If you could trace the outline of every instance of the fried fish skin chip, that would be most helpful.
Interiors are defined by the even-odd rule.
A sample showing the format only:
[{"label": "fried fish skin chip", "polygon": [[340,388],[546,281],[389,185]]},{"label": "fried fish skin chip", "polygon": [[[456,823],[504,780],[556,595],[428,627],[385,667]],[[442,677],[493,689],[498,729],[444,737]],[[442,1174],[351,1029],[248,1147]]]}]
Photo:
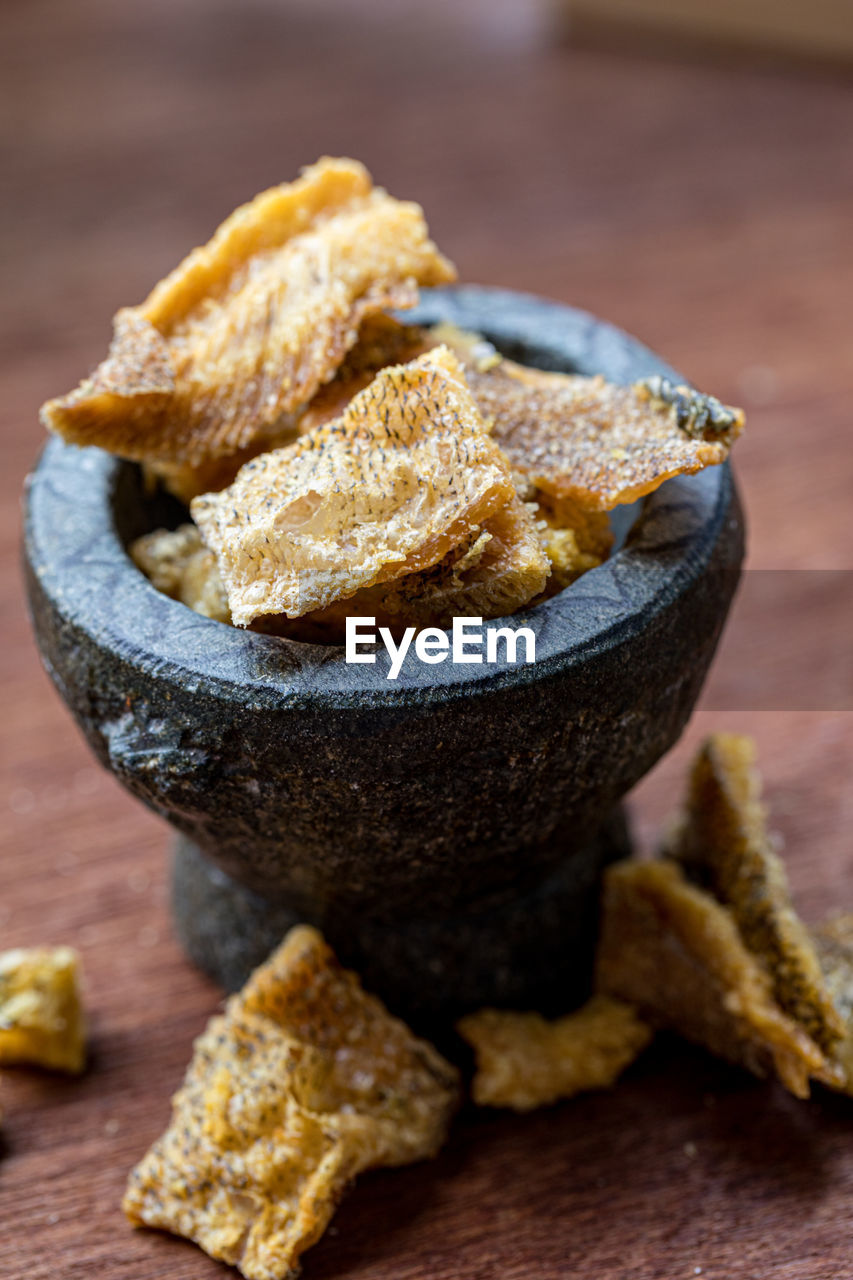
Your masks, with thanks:
[{"label": "fried fish skin chip", "polygon": [[844,1025],[844,1036],[834,1049],[833,1057],[843,1076],[843,1082],[829,1080],[825,1082],[853,1096],[853,915],[847,914],[829,919],[812,931],[812,941],[819,959],[826,985],[836,1010]]},{"label": "fried fish skin chip", "polygon": [[838,1081],[840,1073],[810,1036],[777,1005],[769,975],[743,943],[732,914],[705,891],[687,882],[679,865],[671,861],[638,862],[629,860],[610,867],[605,873],[601,933],[596,964],[596,990],[635,1005],[653,1025],[669,1028],[725,1059],[744,1066],[760,1077],[774,1072],[793,1095],[808,1097],[810,1077]]},{"label": "fried fish skin chip", "polygon": [[692,766],[685,808],[665,844],[665,852],[682,864],[689,876],[708,888],[733,915],[746,947],[763,961],[773,980],[775,996],[780,1006],[830,1055],[846,1029],[827,988],[811,937],[792,906],[785,867],[772,846],[761,801],[761,779],[755,767],[755,744],[749,737],[720,733],[710,736],[701,747]]},{"label": "fried fish skin chip", "polygon": [[559,498],[571,498],[582,507],[602,511],[631,502],[659,487],[668,477],[692,473],[725,460],[731,443],[742,428],[742,415],[735,416],[727,437],[706,440],[680,428],[675,409],[647,397],[639,384],[622,388],[600,378],[558,374],[531,369],[503,360],[487,372],[469,374],[471,388],[483,415],[493,421],[493,433],[515,468],[529,476],[538,488]]},{"label": "fried fish skin chip", "polygon": [[17,949],[0,954],[0,1065],[34,1065],[78,1075],[84,1070],[86,1059],[86,1028],[79,988],[79,957],[71,947],[63,946],[54,948]]},{"label": "fried fish skin chip", "polygon": [[665,379],[652,377],[628,386],[617,386],[597,377],[546,372],[505,359],[482,337],[444,324],[433,331],[434,339],[444,341],[459,357],[480,410],[514,467],[542,491],[558,499],[571,498],[581,510],[606,511],[650,493],[671,476],[694,473],[724,460],[744,425],[744,413],[685,387],[676,387]]},{"label": "fried fish skin chip", "polygon": [[293,1093],[304,1063],[299,1044],[262,1020],[237,1014],[215,1018],[195,1043],[194,1058],[181,1088],[173,1099],[172,1123],[131,1174],[122,1205],[132,1225],[163,1229],[192,1240],[212,1257],[236,1266],[248,1280],[276,1280],[296,1274],[299,1256],[322,1236],[349,1181],[360,1171],[358,1148],[341,1138],[335,1118],[314,1114],[298,1104]]},{"label": "fried fish skin chip", "polygon": [[369,316],[362,322],[355,345],[351,348],[332,379],[321,387],[310,401],[297,412],[298,432],[304,434],[342,415],[355,395],[366,388],[383,369],[410,362],[441,344],[429,339],[425,330],[419,326],[407,325],[382,311]]},{"label": "fried fish skin chip", "polygon": [[654,1033],[630,1004],[598,994],[578,1010],[551,1022],[537,1013],[484,1009],[460,1020],[456,1029],[475,1050],[477,1067],[472,1084],[472,1098],[477,1105],[509,1108],[523,1113],[590,1090],[609,1088],[650,1042]]},{"label": "fried fish skin chip", "polygon": [[416,1037],[361,988],[355,975],[342,969],[316,930],[299,925],[197,1041],[185,1082],[173,1099],[172,1123],[131,1175],[123,1206],[133,1224],[166,1229],[195,1241],[212,1256],[235,1265],[248,1280],[278,1280],[295,1274],[300,1256],[323,1233],[349,1181],[366,1168],[407,1163],[434,1155],[443,1141],[458,1098],[458,1074],[430,1045]]},{"label": "fried fish skin chip", "polygon": [[456,616],[491,619],[509,615],[522,608],[541,593],[547,581],[550,568],[533,515],[525,504],[515,497],[485,522],[461,556],[453,552],[432,568],[369,590],[369,615],[402,625],[449,627]]},{"label": "fried fish skin chip", "polygon": [[[500,617],[513,612],[540,594],[550,571],[536,524],[526,505],[514,499],[432,568],[385,585],[365,589],[349,599],[291,621],[284,617],[266,617],[256,629],[285,637],[332,644],[341,642],[347,616],[374,616],[378,624],[398,629],[408,626],[449,626],[454,616]],[[231,622],[226,591],[213,553],[205,546],[195,525],[183,525],[174,531],[159,529],[136,540],[129,548],[130,557],[156,588],[204,616],[226,623]]]},{"label": "fried fish skin chip", "polygon": [[434,1156],[440,1148],[458,1099],[458,1072],[426,1041],[415,1037],[404,1022],[390,1015],[380,1000],[364,992],[356,975],[342,967],[316,928],[298,925],[268,962],[256,970],[236,1000],[247,1013],[269,1019],[320,1056],[317,1069],[306,1076],[299,1091],[299,1103],[323,1114],[344,1108],[340,1123],[346,1128],[350,1114],[368,1118],[372,1165],[400,1165]]},{"label": "fried fish skin chip", "polygon": [[174,530],[158,529],[135,540],[128,548],[128,553],[136,565],[159,591],[184,604],[199,614],[224,623],[230,623],[230,614],[225,589],[220,576],[215,556],[204,544],[198,529],[194,524],[184,524]]},{"label": "fried fish skin chip", "polygon": [[585,510],[571,499],[559,499],[547,494],[536,491],[537,513],[540,523],[542,544],[550,563],[551,571],[546,594],[551,595],[564,589],[584,573],[602,564],[609,554],[613,544],[613,537],[607,513]]},{"label": "fried fish skin chip", "polygon": [[242,466],[262,452],[267,452],[292,442],[298,433],[289,423],[285,414],[285,424],[282,428],[234,453],[208,459],[196,465],[176,463],[142,463],[143,474],[149,489],[153,491],[158,485],[188,506],[193,498],[202,493],[222,490],[232,483]]},{"label": "fried fish skin chip", "polygon": [[241,627],[264,615],[302,616],[377,583],[430,568],[511,500],[515,492],[505,456],[487,435],[456,358],[445,348],[438,348],[407,364],[385,369],[354,398],[342,416],[310,432],[292,445],[248,462],[229,490],[196,498],[190,509],[206,543],[217,555],[234,622]]},{"label": "fried fish skin chip", "polygon": [[541,594],[548,578],[549,564],[534,517],[526,504],[515,497],[430,569],[358,591],[355,595],[299,620],[296,627],[285,625],[281,633],[301,638],[310,634],[301,624],[323,629],[328,643],[341,641],[348,616],[368,616],[397,633],[407,626],[449,628],[455,616],[495,618],[511,614]]},{"label": "fried fish skin chip", "polygon": [[142,461],[195,466],[245,448],[274,431],[279,418],[307,402],[332,375],[356,340],[361,320],[379,310],[413,305],[419,285],[441,284],[455,278],[455,271],[429,240],[421,208],[375,189],[365,168],[355,161],[326,158],[305,170],[295,182],[272,188],[232,213],[206,245],[195,250],[137,306],[117,313],[113,343],[105,362],[74,391],[43,406],[42,423],[74,444],[95,444],[124,457]]},{"label": "fried fish skin chip", "polygon": [[332,379],[320,387],[310,401],[278,419],[274,428],[239,451],[212,458],[195,466],[187,463],[146,463],[146,473],[186,504],[200,494],[224,489],[232,483],[242,466],[260,453],[283,447],[314,428],[341,415],[353,397],[367,386],[381,369],[387,366],[407,362],[437,344],[425,341],[425,331],[416,326],[408,326],[381,311],[368,316],[361,324],[356,344],[349,352]]}]

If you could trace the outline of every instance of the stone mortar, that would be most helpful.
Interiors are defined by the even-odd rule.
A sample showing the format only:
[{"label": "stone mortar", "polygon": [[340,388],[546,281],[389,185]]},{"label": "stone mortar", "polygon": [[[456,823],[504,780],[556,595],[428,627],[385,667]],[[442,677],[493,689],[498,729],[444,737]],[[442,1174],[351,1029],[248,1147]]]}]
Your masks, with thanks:
[{"label": "stone mortar", "polygon": [[[346,665],[341,647],[307,644],[241,631],[201,617],[157,592],[131,562],[124,548],[139,533],[187,518],[176,502],[145,494],[138,468],[95,449],[81,449],[50,440],[26,488],[25,564],[33,624],[44,664],[100,761],[180,833],[174,898],[180,933],[194,958],[229,986],[237,985],[293,919],[310,919],[397,1009],[421,1019],[449,1016],[482,1003],[564,1007],[581,997],[589,980],[598,878],[604,865],[627,847],[614,807],[678,737],[698,696],[734,592],[743,554],[743,519],[729,465],[668,482],[638,508],[623,546],[604,564],[550,600],[507,621],[534,629],[537,653],[535,665],[420,665],[410,654],[397,681],[386,679],[389,660],[380,648],[375,665]],[[415,318],[428,324],[443,319],[485,333],[505,354],[543,368],[601,374],[618,383],[672,370],[637,341],[594,317],[541,299],[499,290],[466,287],[427,292]]]}]

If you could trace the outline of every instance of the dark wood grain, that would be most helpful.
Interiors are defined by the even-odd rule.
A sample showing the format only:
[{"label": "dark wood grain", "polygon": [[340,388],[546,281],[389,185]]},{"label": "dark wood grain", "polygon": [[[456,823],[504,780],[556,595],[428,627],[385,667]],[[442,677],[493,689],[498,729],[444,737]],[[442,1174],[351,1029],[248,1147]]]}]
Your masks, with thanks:
[{"label": "dark wood grain", "polygon": [[[28,631],[17,569],[20,485],[41,441],[35,413],[42,398],[66,389],[102,353],[115,307],[135,300],[236,203],[324,152],[360,155],[391,190],[424,202],[436,237],[466,279],[530,289],[592,309],[638,333],[702,386],[746,405],[751,424],[737,461],[750,516],[752,568],[780,571],[771,609],[744,613],[684,742],[639,788],[632,804],[639,838],[649,844],[672,802],[688,751],[711,725],[755,733],[799,901],[809,920],[853,903],[852,701],[790,700],[777,679],[778,703],[755,698],[749,672],[786,637],[790,690],[850,644],[834,612],[784,570],[853,570],[851,305],[853,273],[853,89],[839,76],[665,60],[545,45],[533,4],[435,4],[416,21],[402,6],[172,0],[118,6],[105,0],[9,0],[2,12],[0,166],[9,197],[0,209],[3,468],[0,472],[2,855],[0,946],[67,941],[82,951],[93,1027],[93,1067],[79,1083],[8,1071],[1,1082],[5,1118],[0,1178],[0,1275],[5,1280],[187,1278],[226,1274],[190,1245],[128,1230],[117,1207],[127,1169],[162,1127],[196,1035],[221,995],[184,960],[170,930],[166,897],[166,830],[94,766],[40,666]],[[674,1043],[660,1042],[612,1095],[589,1097],[525,1119],[468,1113],[434,1165],[364,1179],[306,1264],[306,1278],[482,1280],[486,1277],[829,1280],[850,1275],[849,1198],[853,1188],[853,1104],[822,1094],[804,1105]]]}]

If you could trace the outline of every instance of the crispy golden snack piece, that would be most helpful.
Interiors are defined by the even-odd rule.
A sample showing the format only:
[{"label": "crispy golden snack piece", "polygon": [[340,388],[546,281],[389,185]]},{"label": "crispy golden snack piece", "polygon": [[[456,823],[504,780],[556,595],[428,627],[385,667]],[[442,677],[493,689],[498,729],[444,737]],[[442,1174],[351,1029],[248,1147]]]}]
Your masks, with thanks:
[{"label": "crispy golden snack piece", "polygon": [[383,369],[396,365],[406,364],[442,344],[428,340],[425,329],[405,324],[382,312],[366,317],[359,331],[358,338],[332,379],[321,387],[314,396],[298,413],[298,434],[305,434],[341,416],[355,395],[366,388]]},{"label": "crispy golden snack piece", "polygon": [[561,498],[536,490],[537,514],[540,519],[545,519],[550,528],[558,531],[573,530],[576,544],[581,554],[598,563],[603,562],[611,552],[614,538],[608,514],[581,507],[571,499]]},{"label": "crispy golden snack piece", "polygon": [[432,332],[458,354],[480,410],[514,467],[543,492],[559,499],[571,499],[582,510],[605,511],[655,490],[667,477],[691,473],[724,460],[743,426],[743,413],[709,397],[655,376],[627,387],[607,383],[603,378],[545,372],[504,359],[483,337],[442,325]]},{"label": "crispy golden snack piece", "polygon": [[700,405],[690,422],[706,424],[687,426],[676,399],[671,403],[651,394],[645,382],[626,387],[610,384],[602,378],[544,372],[504,360],[483,372],[469,371],[469,384],[484,418],[491,421],[493,434],[517,470],[530,478],[536,487],[559,498],[570,498],[583,508],[604,511],[648,494],[674,475],[690,474],[723,461],[744,423],[740,410],[726,409],[711,398],[690,393]]},{"label": "crispy golden snack piece", "polygon": [[838,1086],[842,1074],[812,1038],[777,1004],[770,976],[744,944],[732,914],[705,891],[687,882],[679,865],[671,861],[639,862],[625,861],[606,871],[596,978],[597,990],[635,1005],[652,1024],[670,1028],[721,1057],[764,1077],[774,1072],[797,1097],[808,1097],[810,1076]]},{"label": "crispy golden snack piece", "polygon": [[853,915],[848,914],[829,919],[812,932],[812,938],[833,1004],[844,1025],[844,1036],[834,1049],[833,1055],[843,1074],[843,1091],[853,1095]]},{"label": "crispy golden snack piece", "polygon": [[[613,537],[607,513],[582,505],[572,497],[560,496],[537,487],[534,477],[522,467],[516,474],[518,487],[526,500],[536,503],[536,514],[540,524],[542,545],[551,567],[545,595],[550,596],[565,588],[585,572],[603,563],[612,549]],[[425,347],[437,342],[445,343],[459,357],[488,427],[500,438],[504,430],[496,403],[506,385],[508,376],[518,369],[535,377],[537,370],[527,369],[503,358],[492,344],[481,335],[460,329],[450,324],[440,324],[428,330],[420,330]]]},{"label": "crispy golden snack piece", "polygon": [[[375,616],[377,623],[397,630],[408,626],[449,626],[454,616],[499,617],[513,612],[540,594],[550,571],[536,524],[526,505],[514,499],[432,568],[377,587],[364,589],[354,596],[293,621],[279,615],[261,619],[256,629],[294,639],[335,643],[342,641],[347,616]],[[128,549],[133,560],[156,588],[202,615],[227,623],[231,621],[226,592],[214,555],[205,546],[195,525],[184,525],[173,531],[160,529],[137,539]]]},{"label": "crispy golden snack piece", "polygon": [[[535,519],[528,506],[515,497],[429,569],[361,590],[354,595],[297,621],[311,628],[321,628],[330,642],[341,639],[347,616],[367,616],[375,618],[378,625],[397,630],[407,627],[450,627],[454,616],[496,618],[516,612],[542,592],[548,578],[549,564]],[[309,634],[305,627],[285,627],[282,632],[298,638]]]},{"label": "crispy golden snack piece", "polygon": [[602,512],[650,493],[671,476],[693,473],[724,460],[745,423],[742,412],[686,387],[677,386],[657,376],[626,386],[616,386],[599,377],[560,374],[523,366],[501,356],[484,337],[442,324],[428,333],[428,340],[445,342],[459,357],[482,415],[514,467],[538,489],[557,500],[571,499],[577,509]]},{"label": "crispy golden snack piece", "polygon": [[772,979],[777,1003],[830,1055],[846,1029],[826,985],[812,938],[792,907],[785,867],[773,849],[761,800],[761,779],[755,767],[755,744],[747,737],[717,733],[706,740],[693,763],[685,807],[666,842],[665,853],[681,862],[690,878],[709,889],[715,898],[730,910],[746,947],[763,962]]},{"label": "crispy golden snack piece", "polygon": [[460,1034],[475,1050],[477,1067],[472,1086],[473,1099],[478,1106],[507,1107],[522,1113],[589,1090],[609,1088],[650,1042],[654,1033],[630,1004],[598,994],[577,1011],[550,1022],[537,1013],[484,1009],[462,1019],[456,1026]]},{"label": "crispy golden snack piece", "polygon": [[149,490],[153,491],[159,485],[188,506],[193,498],[202,493],[220,491],[232,483],[242,466],[262,452],[267,452],[292,442],[297,433],[290,424],[288,415],[287,421],[280,431],[271,432],[262,440],[258,439],[252,444],[236,452],[208,459],[196,465],[176,463],[142,463],[143,473]]},{"label": "crispy golden snack piece", "polygon": [[95,444],[129,459],[194,467],[243,449],[275,432],[283,416],[304,405],[333,374],[356,340],[362,319],[386,308],[413,305],[418,287],[453,280],[455,272],[429,240],[421,209],[374,188],[365,167],[353,161],[326,159],[305,170],[297,181],[268,190],[231,214],[206,245],[193,251],[139,306],[118,312],[109,357],[73,392],[42,407],[43,424],[75,444]]},{"label": "crispy golden snack piece", "polygon": [[197,495],[223,489],[231,484],[242,466],[260,453],[279,448],[293,442],[298,436],[341,415],[354,396],[368,385],[382,368],[409,361],[437,344],[425,341],[425,331],[415,326],[406,326],[384,312],[368,315],[359,329],[358,339],[330,381],[322,385],[310,401],[280,418],[274,429],[239,451],[210,459],[198,465],[171,463],[148,464],[146,469],[153,479],[160,481],[166,489],[187,504]]},{"label": "crispy golden snack piece", "polygon": [[435,1155],[444,1140],[458,1096],[458,1074],[429,1044],[417,1038],[362,989],[355,975],[341,968],[317,931],[305,925],[292,930],[282,945],[199,1038],[184,1084],[173,1100],[172,1124],[131,1175],[124,1201],[125,1211],[133,1224],[165,1229],[194,1240],[210,1255],[236,1266],[248,1280],[278,1280],[294,1274],[301,1254],[320,1237],[349,1181],[367,1168],[408,1163]]},{"label": "crispy golden snack piece", "polygon": [[537,516],[540,522],[540,538],[551,567],[546,594],[552,595],[568,586],[584,573],[602,564],[609,554],[613,543],[613,536],[607,514],[582,508],[572,500],[537,492]]},{"label": "crispy golden snack piece", "polygon": [[190,508],[205,542],[216,552],[234,621],[239,626],[270,613],[299,617],[374,584],[430,568],[511,500],[515,493],[506,457],[487,435],[456,358],[445,348],[438,348],[408,364],[384,369],[350,404],[341,417],[314,429],[295,443],[246,464],[229,490],[196,498]]},{"label": "crispy golden snack piece", "polygon": [[79,989],[79,958],[71,947],[17,949],[0,954],[0,1065],[34,1065],[74,1074],[82,1073],[86,1059],[86,1029]]},{"label": "crispy golden snack piece", "polygon": [[549,565],[533,515],[524,503],[514,496],[505,506],[486,520],[471,536],[469,544],[455,550],[432,568],[368,590],[368,615],[407,625],[448,627],[456,616],[490,619],[513,614],[542,592],[549,574]]},{"label": "crispy golden snack piece", "polygon": [[128,551],[134,562],[158,590],[189,607],[199,614],[226,623],[230,623],[230,613],[225,590],[214,555],[203,543],[197,526],[185,523],[174,530],[158,529],[138,538],[129,546]]}]

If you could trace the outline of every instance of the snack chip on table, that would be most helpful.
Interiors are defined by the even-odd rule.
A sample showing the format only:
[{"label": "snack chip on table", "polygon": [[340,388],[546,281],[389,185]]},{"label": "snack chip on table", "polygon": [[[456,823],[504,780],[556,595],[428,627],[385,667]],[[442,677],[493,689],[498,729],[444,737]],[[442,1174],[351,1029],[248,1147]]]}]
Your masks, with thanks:
[{"label": "snack chip on table", "polygon": [[458,1074],[430,1044],[417,1038],[376,999],[363,991],[355,974],[342,969],[318,931],[298,925],[199,1038],[183,1085],[173,1099],[172,1123],[131,1174],[123,1205],[133,1224],[165,1229],[193,1240],[212,1256],[235,1265],[248,1280],[279,1280],[292,1274],[302,1253],[323,1234],[348,1183],[364,1169],[405,1164],[434,1156],[442,1144],[458,1100]]},{"label": "snack chip on table", "polygon": [[591,1090],[609,1088],[652,1040],[653,1032],[631,1005],[604,995],[595,995],[581,1008],[558,1019],[547,1020],[538,1013],[483,1009],[462,1019],[456,1026],[461,1036],[475,1049],[477,1067],[472,1086],[473,1101],[480,1106],[507,1107],[522,1113]]},{"label": "snack chip on table", "polygon": [[81,1074],[86,1064],[86,1028],[79,987],[79,957],[71,947],[18,949],[0,953],[0,1065],[33,1065],[71,1074]]},{"label": "snack chip on table", "polygon": [[608,868],[605,877],[596,979],[598,989],[633,1003],[653,1024],[668,1027],[760,1076],[775,1074],[795,1095],[807,1098],[811,1079],[846,1092],[853,1092],[853,933],[849,916],[810,931],[798,918],[790,897],[785,869],[768,836],[752,740],[731,734],[714,734],[700,747],[690,773],[686,801],[668,831],[661,858],[651,862],[627,861]]},{"label": "snack chip on table", "polygon": [[837,1084],[839,1075],[816,1042],[776,1004],[771,976],[743,943],[732,915],[707,892],[689,883],[675,861],[631,862],[618,863],[606,871],[602,908],[602,929],[597,959],[596,986],[599,991],[633,1004],[650,1024],[669,1029],[764,1078],[775,1073],[797,1097],[807,1097],[812,1076]]},{"label": "snack chip on table", "polygon": [[685,808],[670,830],[663,850],[678,861],[692,879],[704,886],[729,910],[748,949],[763,960],[772,977],[776,1001],[830,1055],[846,1029],[831,999],[811,936],[792,906],[784,864],[774,850],[761,800],[761,779],[755,767],[755,746],[750,738],[718,732],[705,742],[692,765]]}]

